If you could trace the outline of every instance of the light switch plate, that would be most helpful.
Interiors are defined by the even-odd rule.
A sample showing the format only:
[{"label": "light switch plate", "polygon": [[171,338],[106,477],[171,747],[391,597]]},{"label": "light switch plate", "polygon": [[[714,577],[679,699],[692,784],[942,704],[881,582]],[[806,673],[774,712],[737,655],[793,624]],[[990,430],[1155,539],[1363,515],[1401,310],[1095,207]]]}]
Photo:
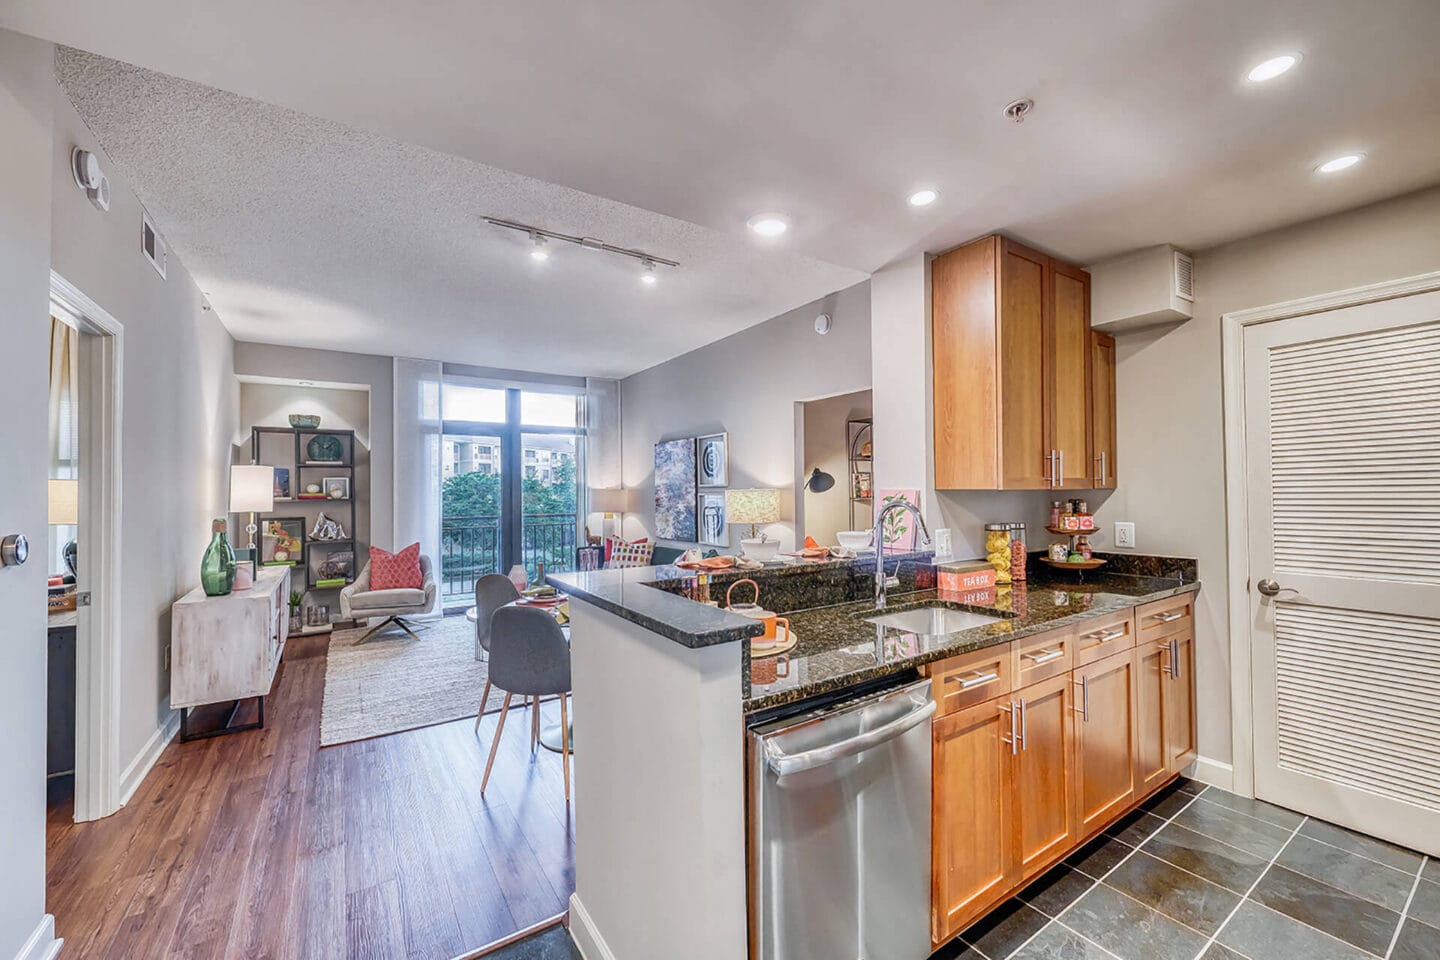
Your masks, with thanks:
[{"label": "light switch plate", "polygon": [[1114,543],[1117,548],[1135,548],[1135,524],[1131,522],[1114,522]]}]

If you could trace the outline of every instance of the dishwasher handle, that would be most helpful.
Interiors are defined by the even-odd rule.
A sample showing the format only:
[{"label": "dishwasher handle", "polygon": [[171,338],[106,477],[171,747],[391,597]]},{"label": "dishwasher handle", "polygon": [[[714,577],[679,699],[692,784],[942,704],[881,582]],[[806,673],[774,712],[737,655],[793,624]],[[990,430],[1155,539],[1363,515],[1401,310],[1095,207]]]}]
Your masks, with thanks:
[{"label": "dishwasher handle", "polygon": [[926,691],[923,701],[911,695],[915,708],[898,718],[857,736],[835,743],[794,754],[785,753],[773,740],[765,745],[767,763],[779,778],[810,770],[845,758],[857,755],[897,737],[931,718],[938,709],[938,703],[932,699]]}]

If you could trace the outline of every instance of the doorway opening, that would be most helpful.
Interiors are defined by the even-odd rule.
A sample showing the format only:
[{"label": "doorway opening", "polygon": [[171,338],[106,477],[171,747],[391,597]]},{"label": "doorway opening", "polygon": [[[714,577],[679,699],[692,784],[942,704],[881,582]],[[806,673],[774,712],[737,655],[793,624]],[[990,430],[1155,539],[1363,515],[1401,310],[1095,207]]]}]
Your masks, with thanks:
[{"label": "doorway opening", "polygon": [[48,539],[52,579],[47,751],[52,798],[73,804],[75,821],[96,820],[114,813],[128,797],[119,763],[118,647],[120,638],[121,437],[123,326],[75,286],[51,272],[51,377],[49,479],[51,535]]},{"label": "doorway opening", "polygon": [[873,525],[873,466],[872,393],[869,389],[796,403],[796,545],[811,537],[821,546],[837,546],[837,532],[870,529]]}]

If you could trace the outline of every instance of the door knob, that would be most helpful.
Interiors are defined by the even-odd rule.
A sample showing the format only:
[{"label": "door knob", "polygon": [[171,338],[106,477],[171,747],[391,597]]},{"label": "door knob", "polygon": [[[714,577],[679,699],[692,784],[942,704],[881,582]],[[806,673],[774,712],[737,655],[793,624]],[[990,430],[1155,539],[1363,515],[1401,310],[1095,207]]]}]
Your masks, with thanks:
[{"label": "door knob", "polygon": [[1275,579],[1265,578],[1257,582],[1257,589],[1262,596],[1272,597],[1277,595],[1282,589],[1279,583]]},{"label": "door knob", "polygon": [[24,534],[12,534],[4,537],[0,542],[0,566],[22,565],[27,561],[29,549],[28,541]]}]

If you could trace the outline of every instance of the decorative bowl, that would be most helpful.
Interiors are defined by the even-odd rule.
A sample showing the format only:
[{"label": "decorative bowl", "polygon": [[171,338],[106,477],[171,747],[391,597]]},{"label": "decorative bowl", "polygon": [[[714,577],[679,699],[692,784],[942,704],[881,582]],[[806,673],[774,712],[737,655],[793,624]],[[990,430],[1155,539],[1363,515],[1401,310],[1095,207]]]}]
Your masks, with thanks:
[{"label": "decorative bowl", "polygon": [[318,428],[321,419],[319,415],[313,414],[292,414],[287,417],[292,428],[301,429],[313,429]]},{"label": "decorative bowl", "polygon": [[742,549],[745,556],[756,561],[767,562],[774,559],[779,551],[779,541],[771,539],[747,538],[741,540]]},{"label": "decorative bowl", "polygon": [[858,551],[869,548],[874,531],[866,530],[861,531],[840,531],[836,532],[836,538],[840,546],[850,551]]}]

